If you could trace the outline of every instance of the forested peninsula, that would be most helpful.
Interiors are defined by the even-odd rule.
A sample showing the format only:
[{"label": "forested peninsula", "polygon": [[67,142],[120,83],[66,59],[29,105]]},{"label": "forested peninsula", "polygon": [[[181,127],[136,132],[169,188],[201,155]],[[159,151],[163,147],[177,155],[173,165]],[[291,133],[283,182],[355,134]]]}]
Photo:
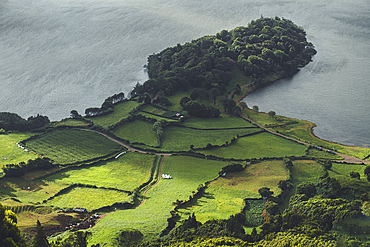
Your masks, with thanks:
[{"label": "forested peninsula", "polygon": [[307,41],[305,31],[288,19],[262,17],[243,27],[227,30],[168,48],[156,54],[150,55],[146,67],[151,78],[142,84],[138,83],[129,94],[118,93],[105,99],[100,107],[87,108],[83,114],[71,109],[70,117],[52,122],[45,116],[31,116],[26,120],[13,113],[0,113],[0,167],[3,173],[0,182],[0,247],[50,246],[54,247],[147,246],[363,246],[369,246],[370,223],[370,175],[369,156],[366,148],[350,147],[321,140],[312,134],[313,123],[277,115],[273,110],[267,113],[259,112],[258,106],[247,106],[242,100],[248,93],[281,79],[291,77],[311,61],[316,52],[313,44]]}]

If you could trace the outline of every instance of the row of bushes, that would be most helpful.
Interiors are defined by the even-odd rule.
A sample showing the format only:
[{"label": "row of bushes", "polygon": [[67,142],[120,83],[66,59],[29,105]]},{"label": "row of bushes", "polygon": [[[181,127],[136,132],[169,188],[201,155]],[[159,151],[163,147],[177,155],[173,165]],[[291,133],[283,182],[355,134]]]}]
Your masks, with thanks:
[{"label": "row of bushes", "polygon": [[38,158],[34,160],[28,160],[27,163],[23,162],[21,162],[18,164],[8,164],[6,165],[2,168],[5,175],[5,177],[18,177],[22,176],[28,172],[38,170],[47,170],[57,166],[48,158]]},{"label": "row of bushes", "polygon": [[113,190],[129,194],[130,195],[133,193],[130,191],[122,190],[114,188],[99,187],[95,185],[84,184],[78,183],[74,183],[62,189],[52,196],[44,200],[43,203],[47,203],[46,202],[51,200],[58,196],[68,193],[71,190],[78,187],[83,188],[91,188],[98,189]]}]

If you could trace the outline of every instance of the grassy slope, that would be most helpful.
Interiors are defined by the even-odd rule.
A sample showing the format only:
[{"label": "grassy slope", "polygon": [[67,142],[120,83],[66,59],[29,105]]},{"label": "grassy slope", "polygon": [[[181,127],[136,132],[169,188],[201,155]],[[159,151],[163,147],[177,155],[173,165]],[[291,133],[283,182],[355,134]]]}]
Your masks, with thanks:
[{"label": "grassy slope", "polygon": [[64,208],[72,208],[76,206],[87,208],[88,212],[89,211],[105,206],[111,205],[116,202],[120,202],[127,201],[129,197],[127,193],[111,190],[100,189],[88,188],[83,188],[77,187],[65,194],[58,196],[51,200],[46,203],[46,205],[50,205],[55,207]]},{"label": "grassy slope", "polygon": [[90,118],[88,119],[94,122],[94,124],[98,124],[104,127],[107,127],[117,122],[123,118],[127,117],[129,112],[135,107],[139,105],[140,104],[135,101],[127,101],[118,104],[114,106],[114,111],[111,113],[106,115],[95,117]]},{"label": "grassy slope", "polygon": [[315,184],[318,182],[319,177],[323,175],[324,171],[322,165],[314,161],[310,160],[302,160],[300,161],[298,160],[293,162],[293,166],[291,169],[292,180],[294,187],[298,186],[300,183],[307,182],[311,182]]},{"label": "grassy slope", "polygon": [[155,133],[153,130],[153,124],[152,124],[148,122],[136,120],[137,121],[130,122],[123,125],[115,129],[113,132],[116,136],[129,140],[131,142],[140,142],[150,146],[156,146],[157,144],[157,138]]},{"label": "grassy slope", "polygon": [[68,171],[62,171],[47,177],[43,180],[49,182],[69,184],[75,183],[79,183],[91,185],[95,185],[99,187],[114,188],[131,191],[149,179],[153,160],[153,155],[142,154],[133,152],[129,152],[126,154],[122,155],[117,159],[110,161],[103,161],[93,166],[83,168],[67,170]]},{"label": "grassy slope", "polygon": [[26,152],[22,149],[17,146],[16,143],[20,142],[35,134],[23,133],[15,133],[13,134],[4,134],[0,135],[0,169],[3,165],[8,164],[12,164],[16,163],[25,162],[29,160],[30,159],[35,159],[38,157],[30,152]]},{"label": "grassy slope", "polygon": [[306,148],[305,146],[283,138],[274,135],[266,132],[264,132],[252,136],[241,138],[234,144],[226,148],[217,148],[210,150],[205,150],[201,152],[207,155],[214,155],[220,157],[231,158],[244,159],[270,157],[300,156],[304,155]]},{"label": "grassy slope", "polygon": [[26,146],[30,149],[41,155],[45,156],[61,164],[68,164],[100,157],[116,152],[118,152],[124,148],[116,143],[111,141],[99,134],[81,130],[70,129],[68,130],[58,130],[42,135],[36,139],[27,142]]},{"label": "grassy slope", "polygon": [[160,183],[158,184],[148,192],[146,202],[140,207],[133,210],[127,210],[119,211],[109,214],[98,222],[98,224],[92,229],[93,235],[90,244],[101,243],[110,243],[112,239],[120,229],[129,228],[133,228],[143,232],[145,241],[156,236],[166,227],[168,218],[173,207],[172,203],[178,199],[183,200],[188,199],[189,195],[201,184],[216,177],[218,172],[222,167],[227,165],[227,162],[214,161],[184,156],[171,156],[166,159],[163,168],[163,173],[170,174],[174,177],[171,180],[161,179]]},{"label": "grassy slope", "polygon": [[198,118],[194,117],[190,118],[183,122],[183,125],[189,127],[209,129],[212,128],[228,128],[249,127],[253,127],[255,126],[246,121],[238,117],[233,116],[228,114],[222,114],[221,117],[216,118],[212,118],[211,121],[207,118]]},{"label": "grassy slope", "polygon": [[199,148],[206,147],[209,142],[213,145],[221,145],[232,140],[233,137],[237,137],[238,134],[243,135],[258,131],[260,130],[255,128],[249,129],[223,130],[197,130],[180,127],[167,127],[164,132],[164,136],[162,144],[161,149],[165,150],[178,151],[185,151],[190,150],[190,145],[194,145],[195,148]]}]

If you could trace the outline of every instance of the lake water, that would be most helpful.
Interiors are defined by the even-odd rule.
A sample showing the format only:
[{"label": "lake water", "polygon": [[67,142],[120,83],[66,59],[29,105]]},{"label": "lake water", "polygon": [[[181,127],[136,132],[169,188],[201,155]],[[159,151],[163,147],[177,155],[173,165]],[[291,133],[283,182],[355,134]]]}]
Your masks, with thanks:
[{"label": "lake water", "polygon": [[247,97],[246,101],[249,106],[258,105],[262,111],[274,110],[278,114],[310,120],[318,124],[314,133],[323,138],[347,144],[369,146],[370,131],[366,129],[370,118],[366,111],[370,100],[366,93],[370,86],[370,50],[369,46],[370,4],[367,0],[357,0],[351,1],[335,0],[290,0],[283,1],[273,0],[215,0],[211,1],[193,0],[153,0],[149,1],[135,0],[0,0],[0,82],[1,88],[0,111],[15,112],[24,117],[37,114],[47,115],[52,120],[59,120],[68,116],[72,108],[83,114],[85,108],[100,106],[104,99],[113,94],[122,91],[127,94],[138,81],[143,82],[148,78],[143,69],[149,55],[158,52],[167,47],[186,42],[208,34],[214,34],[223,29],[230,29],[247,24],[260,16],[271,17],[277,16],[289,19],[306,29],[308,40],[314,43],[318,52],[313,62],[299,72],[294,78],[276,83]]}]

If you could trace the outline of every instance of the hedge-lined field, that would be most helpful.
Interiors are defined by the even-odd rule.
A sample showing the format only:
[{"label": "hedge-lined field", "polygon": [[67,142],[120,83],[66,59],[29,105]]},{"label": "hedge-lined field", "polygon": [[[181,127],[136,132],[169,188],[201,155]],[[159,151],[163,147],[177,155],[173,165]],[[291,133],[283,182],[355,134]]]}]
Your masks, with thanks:
[{"label": "hedge-lined field", "polygon": [[186,218],[195,213],[197,220],[203,223],[209,220],[216,219],[228,219],[232,215],[239,213],[243,207],[243,198],[250,197],[255,197],[255,194],[248,191],[242,190],[238,190],[213,186],[213,181],[208,187],[202,197],[198,199],[191,203],[187,204],[185,208],[178,209],[182,218]]},{"label": "hedge-lined field", "polygon": [[314,161],[310,160],[297,160],[293,162],[293,166],[291,168],[292,181],[294,186],[296,186],[300,184],[300,183],[307,182],[317,183],[318,182],[318,178],[322,176],[324,173],[323,166],[320,164]]},{"label": "hedge-lined field", "polygon": [[107,127],[114,124],[124,118],[127,117],[129,112],[134,108],[140,104],[141,103],[139,103],[135,101],[125,101],[127,102],[122,102],[114,106],[114,110],[113,112],[106,115],[95,117],[87,118],[96,124],[98,124],[104,127]]},{"label": "hedge-lined field", "polygon": [[241,172],[237,172],[227,173],[225,177],[221,177],[212,183],[212,187],[213,186],[229,189],[237,190],[250,191],[255,195],[250,194],[250,198],[251,197],[259,198],[258,190],[262,187],[267,187],[274,191],[274,196],[280,195],[281,191],[278,187],[279,181],[288,179],[288,172],[284,165],[282,160],[273,160],[271,161],[263,161],[253,164],[248,165],[245,170]]},{"label": "hedge-lined field", "polygon": [[360,174],[360,178],[366,180],[366,176],[364,174],[364,170],[366,167],[366,165],[358,164],[350,164],[336,163],[332,163],[332,166],[330,170],[328,170],[329,174],[330,177],[334,177],[334,178],[342,176],[348,177],[350,176],[350,172],[357,172]]},{"label": "hedge-lined field", "polygon": [[143,154],[132,152],[128,152],[117,159],[110,161],[102,161],[97,164],[92,166],[64,171],[59,172],[44,178],[43,181],[67,184],[79,183],[90,185],[94,185],[99,187],[114,188],[122,190],[132,191],[150,178],[150,174],[153,162],[153,155]]},{"label": "hedge-lined field", "polygon": [[82,121],[83,120],[73,119],[66,119],[59,122],[53,122],[51,125],[51,127],[60,127],[64,126],[69,127],[87,127],[92,124]]},{"label": "hedge-lined field", "polygon": [[157,237],[160,232],[167,226],[167,219],[171,216],[169,212],[174,208],[173,202],[178,199],[183,200],[187,200],[192,193],[201,184],[216,177],[221,168],[227,165],[227,162],[215,161],[185,156],[170,156],[165,161],[162,172],[173,176],[173,179],[161,179],[160,183],[147,192],[147,199],[143,205],[133,210],[126,210],[114,212],[106,216],[100,220],[95,227],[91,229],[93,234],[89,242],[90,244],[103,243],[108,243],[108,247],[119,230],[127,228],[136,229],[140,231],[144,234],[144,240],[149,240]]},{"label": "hedge-lined field", "polygon": [[116,202],[121,202],[126,201],[130,198],[127,193],[112,190],[89,188],[76,187],[67,193],[56,197],[46,203],[47,204],[55,207],[66,208],[72,208],[76,206],[85,208],[89,211],[114,204]]},{"label": "hedge-lined field", "polygon": [[42,135],[35,139],[26,142],[26,146],[37,153],[37,154],[45,156],[55,161],[60,164],[68,164],[80,162],[87,160],[89,160],[118,152],[124,149],[122,146],[97,133],[87,131],[72,129],[66,130],[58,130]]},{"label": "hedge-lined field", "polygon": [[11,164],[23,162],[27,162],[30,159],[35,159],[38,157],[26,151],[25,151],[17,146],[16,143],[18,143],[34,135],[35,134],[21,133],[15,133],[11,134],[4,134],[0,135],[0,170],[4,165],[9,164]]},{"label": "hedge-lined field", "polygon": [[165,150],[178,151],[185,151],[190,150],[190,146],[194,144],[194,148],[201,148],[206,147],[208,143],[215,145],[221,145],[226,143],[226,142],[230,143],[231,140],[238,135],[242,136],[243,135],[254,133],[261,130],[258,128],[242,129],[220,130],[198,130],[181,127],[167,127],[164,132],[164,136],[161,149]]},{"label": "hedge-lined field", "polygon": [[157,144],[157,138],[155,133],[153,130],[153,124],[145,121],[135,120],[135,121],[127,123],[115,129],[113,132],[116,136],[120,137],[130,141],[130,143],[134,142],[138,142],[143,143],[150,146],[156,146]]},{"label": "hedge-lined field", "polygon": [[250,136],[241,138],[234,144],[226,148],[223,147],[210,150],[202,150],[201,152],[207,155],[214,155],[220,157],[241,159],[245,159],[269,157],[301,156],[305,155],[306,146],[266,132],[262,132],[255,135]]},{"label": "hedge-lined field", "polygon": [[249,127],[255,127],[252,124],[240,118],[227,114],[221,114],[221,117],[214,118],[210,121],[209,119],[205,118],[199,118],[193,117],[188,119],[184,121],[183,125],[189,127],[208,129],[217,128],[228,128]]}]

